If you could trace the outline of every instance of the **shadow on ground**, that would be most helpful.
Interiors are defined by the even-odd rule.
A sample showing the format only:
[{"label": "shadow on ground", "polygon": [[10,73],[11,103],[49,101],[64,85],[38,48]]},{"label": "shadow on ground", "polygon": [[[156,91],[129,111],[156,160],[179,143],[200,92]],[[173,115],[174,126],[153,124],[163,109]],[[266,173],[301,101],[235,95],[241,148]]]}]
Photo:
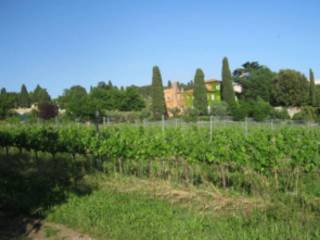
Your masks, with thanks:
[{"label": "shadow on ground", "polygon": [[67,154],[62,154],[58,155],[53,158],[50,154],[42,153],[35,159],[35,155],[28,152],[21,152],[12,148],[9,154],[0,151],[0,239],[25,239],[24,236],[27,236],[29,231],[37,231],[41,226],[41,221],[45,216],[47,210],[52,206],[63,203],[67,198],[70,193],[81,195],[90,194],[94,187],[86,184],[83,178],[86,172],[85,160],[80,158],[76,160]]}]

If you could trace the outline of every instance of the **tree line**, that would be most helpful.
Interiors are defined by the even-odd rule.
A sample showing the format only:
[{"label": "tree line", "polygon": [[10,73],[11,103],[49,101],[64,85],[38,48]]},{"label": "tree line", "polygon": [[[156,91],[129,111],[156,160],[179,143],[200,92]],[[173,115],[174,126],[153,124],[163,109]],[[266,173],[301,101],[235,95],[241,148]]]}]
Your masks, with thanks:
[{"label": "tree line", "polygon": [[[222,102],[217,102],[208,107],[207,94],[203,69],[198,68],[195,73],[194,80],[186,85],[193,90],[193,104],[192,109],[186,109],[184,114],[191,114],[195,116],[204,116],[210,114],[221,116],[226,115],[231,115],[234,120],[242,120],[247,117],[252,117],[256,120],[263,120],[267,118],[290,118],[286,109],[288,107],[298,107],[303,110],[294,117],[298,120],[301,119],[315,120],[319,114],[320,98],[320,86],[315,85],[314,73],[311,68],[309,74],[309,79],[303,74],[298,71],[290,69],[283,69],[278,72],[274,72],[269,68],[256,62],[246,62],[240,67],[231,72],[228,59],[225,57],[222,62],[221,80],[221,96]],[[160,119],[161,115],[167,116],[168,114],[164,101],[162,80],[159,67],[155,66],[153,69],[152,94],[152,111],[154,119]],[[233,85],[236,83],[243,89],[240,93],[235,93]],[[276,110],[272,107],[278,107],[282,107],[281,111]],[[172,82],[168,82],[169,88]]]},{"label": "tree line", "polygon": [[[222,59],[221,82],[221,96],[222,102],[215,102],[212,106],[208,106],[207,91],[205,84],[205,74],[201,68],[196,69],[194,79],[186,84],[178,84],[185,89],[193,89],[193,107],[184,111],[181,115],[203,116],[212,115],[223,116],[227,115],[232,116],[234,120],[242,120],[247,117],[252,117],[257,120],[263,120],[267,118],[288,118],[287,107],[299,107],[303,110],[295,118],[300,119],[306,118],[316,119],[319,114],[318,108],[320,104],[320,87],[315,84],[314,73],[310,68],[309,78],[296,70],[286,69],[275,72],[266,66],[255,62],[247,62],[232,72],[230,68],[228,58]],[[36,116],[46,119],[54,117],[58,114],[58,109],[63,109],[67,118],[82,121],[95,119],[99,116],[108,116],[128,112],[140,112],[140,117],[149,117],[155,120],[159,120],[163,117],[168,117],[168,112],[173,110],[166,107],[164,95],[164,88],[160,68],[155,65],[152,70],[152,80],[151,85],[139,87],[135,86],[121,87],[114,86],[111,81],[107,82],[99,82],[96,86],[92,86],[89,91],[79,85],[74,86],[64,90],[63,94],[57,98],[52,99],[45,88],[38,85],[29,93],[25,85],[21,86],[20,92],[7,92],[5,88],[0,89],[0,117],[3,118],[12,115],[11,108],[27,108],[34,104],[38,106]],[[242,93],[235,93],[233,86],[237,82],[242,88]],[[274,111],[274,106],[282,106],[284,111]],[[167,87],[171,86],[170,80]]]}]

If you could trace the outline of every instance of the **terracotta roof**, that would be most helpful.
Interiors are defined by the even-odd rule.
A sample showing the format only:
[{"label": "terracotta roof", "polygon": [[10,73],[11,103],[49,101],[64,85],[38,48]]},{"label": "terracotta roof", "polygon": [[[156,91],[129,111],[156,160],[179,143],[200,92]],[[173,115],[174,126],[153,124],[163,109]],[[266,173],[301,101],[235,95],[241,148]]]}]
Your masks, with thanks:
[{"label": "terracotta roof", "polygon": [[209,80],[205,80],[205,83],[216,82],[221,82],[221,80],[211,79],[207,79]]}]

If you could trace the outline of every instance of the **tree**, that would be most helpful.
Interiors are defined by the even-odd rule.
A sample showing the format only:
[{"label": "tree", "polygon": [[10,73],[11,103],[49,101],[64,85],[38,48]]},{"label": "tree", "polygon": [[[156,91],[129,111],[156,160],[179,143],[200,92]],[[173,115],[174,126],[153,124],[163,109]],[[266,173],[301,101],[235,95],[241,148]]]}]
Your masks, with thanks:
[{"label": "tree", "polygon": [[315,85],[314,74],[312,69],[311,68],[309,72],[310,88],[310,102],[311,106],[315,106],[317,105],[316,98],[316,92]]},{"label": "tree", "polygon": [[138,111],[142,110],[145,106],[145,104],[143,98],[141,97],[135,87],[128,87],[127,89],[123,91],[121,102],[119,110],[124,111]]},{"label": "tree", "polygon": [[235,95],[232,82],[232,78],[229,66],[228,60],[226,57],[223,59],[222,74],[222,89],[221,87],[222,93],[222,100],[226,101],[229,105],[234,104],[235,102]]},{"label": "tree", "polygon": [[172,84],[170,80],[169,79],[167,86],[169,88],[173,87],[172,86]]},{"label": "tree", "polygon": [[160,120],[163,115],[166,117],[168,116],[166,107],[165,103],[163,87],[161,74],[158,66],[154,66],[153,68],[152,85],[152,110],[153,118],[156,120]]},{"label": "tree", "polygon": [[38,105],[38,114],[39,118],[46,120],[52,119],[58,115],[58,108],[56,104],[49,102],[40,102]]},{"label": "tree", "polygon": [[64,90],[64,94],[58,98],[58,102],[60,107],[66,110],[66,114],[73,118],[74,119],[89,119],[93,117],[95,113],[89,100],[89,97],[85,88],[81,86],[77,85],[78,86],[74,86],[69,89]]},{"label": "tree", "polygon": [[239,83],[240,83],[242,87],[242,91],[241,96],[246,100],[255,100],[259,97],[263,99],[265,101],[270,102],[271,100],[272,88],[272,80],[274,79],[275,75],[269,68],[265,67],[258,67],[260,68],[250,70],[250,74],[247,75],[240,78],[239,79]]},{"label": "tree", "polygon": [[254,71],[258,70],[264,67],[261,65],[256,61],[251,62],[247,61],[249,62],[244,63],[241,68],[236,68],[238,69],[234,70],[233,75],[235,78],[240,78],[248,76]]},{"label": "tree", "polygon": [[51,99],[46,89],[41,87],[40,85],[37,85],[35,89],[32,94],[32,101],[33,103],[50,102],[51,100]]},{"label": "tree", "polygon": [[280,71],[273,81],[272,90],[272,104],[278,106],[303,106],[308,105],[309,101],[309,91],[310,93],[309,83],[307,79],[303,74],[299,72],[294,70],[287,69],[285,70],[280,70]]},{"label": "tree", "polygon": [[18,97],[18,103],[20,107],[26,108],[30,107],[30,104],[31,102],[29,94],[25,85],[24,84],[21,86],[21,90],[20,93]]},{"label": "tree", "polygon": [[14,107],[15,102],[15,98],[14,95],[10,94],[5,91],[2,91],[1,89],[0,98],[0,117],[3,118],[7,116],[9,112],[10,109]]},{"label": "tree", "polygon": [[198,111],[199,115],[206,115],[207,113],[207,108],[208,104],[207,97],[207,91],[205,85],[204,78],[204,74],[202,70],[201,69],[197,69],[196,72],[194,79],[194,86],[193,95],[194,99],[193,100],[193,104],[194,108]]}]

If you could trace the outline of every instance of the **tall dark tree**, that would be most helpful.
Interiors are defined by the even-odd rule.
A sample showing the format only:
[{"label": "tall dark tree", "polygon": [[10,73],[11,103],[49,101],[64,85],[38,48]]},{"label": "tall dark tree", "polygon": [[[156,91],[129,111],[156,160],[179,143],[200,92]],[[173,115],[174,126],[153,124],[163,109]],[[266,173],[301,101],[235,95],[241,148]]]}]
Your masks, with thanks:
[{"label": "tall dark tree", "polygon": [[229,60],[225,57],[223,60],[222,73],[222,85],[221,89],[222,93],[222,100],[223,100],[229,104],[233,104],[235,101],[235,95],[233,87],[232,78],[230,69],[228,61]]},{"label": "tall dark tree", "polygon": [[167,86],[169,88],[173,87],[172,86],[172,84],[170,80],[169,79]]},{"label": "tall dark tree", "polygon": [[154,65],[153,69],[152,82],[152,108],[153,118],[157,120],[161,119],[162,115],[167,116],[167,111],[165,103],[164,93],[163,88],[162,79],[159,67]]},{"label": "tall dark tree", "polygon": [[309,72],[310,88],[310,102],[311,106],[315,106],[317,105],[316,100],[316,94],[315,83],[314,74],[312,69],[311,68]]},{"label": "tall dark tree", "polygon": [[207,92],[204,80],[204,74],[202,70],[197,68],[194,80],[194,85],[193,96],[194,94],[193,105],[195,109],[196,109],[199,114],[199,115],[203,115],[207,114],[208,101],[207,100]]},{"label": "tall dark tree", "polygon": [[18,97],[18,103],[20,107],[26,108],[30,107],[31,102],[29,94],[25,85],[24,84],[21,86],[21,90],[20,93]]},{"label": "tall dark tree", "polygon": [[7,93],[6,88],[1,88],[1,90],[0,94],[6,94]]}]

